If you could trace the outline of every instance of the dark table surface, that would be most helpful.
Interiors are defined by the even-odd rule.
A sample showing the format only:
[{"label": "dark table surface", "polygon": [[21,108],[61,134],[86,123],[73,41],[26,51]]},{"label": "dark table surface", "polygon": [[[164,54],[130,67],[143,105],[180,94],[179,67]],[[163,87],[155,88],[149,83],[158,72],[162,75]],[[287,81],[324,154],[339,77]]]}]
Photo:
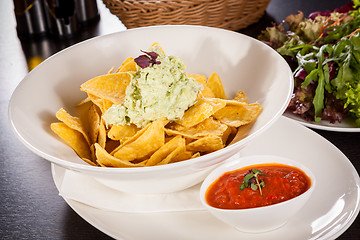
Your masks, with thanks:
[{"label": "dark table surface", "polygon": [[[74,38],[59,40],[48,37],[34,40],[28,39],[19,39],[16,30],[16,23],[13,2],[9,0],[0,2],[0,91],[0,214],[0,239],[111,239],[109,237],[89,224],[74,212],[59,195],[51,177],[50,163],[39,157],[23,146],[14,135],[9,126],[7,114],[8,102],[14,89],[33,65],[34,57],[46,58],[60,50],[77,42],[99,35],[126,30],[125,26],[114,16],[109,12],[101,1],[97,1],[100,14],[100,20],[87,26],[83,26]],[[257,36],[260,30],[274,22],[278,22],[301,9],[306,15],[313,11],[334,9],[345,4],[348,0],[272,0],[268,7],[264,16],[258,23],[239,31],[252,36]],[[348,133],[313,130],[327,139],[337,147],[347,156],[358,172],[360,171],[360,133]],[[354,222],[338,239],[360,240],[360,216]],[[291,239],[288,235],[283,239]]]}]

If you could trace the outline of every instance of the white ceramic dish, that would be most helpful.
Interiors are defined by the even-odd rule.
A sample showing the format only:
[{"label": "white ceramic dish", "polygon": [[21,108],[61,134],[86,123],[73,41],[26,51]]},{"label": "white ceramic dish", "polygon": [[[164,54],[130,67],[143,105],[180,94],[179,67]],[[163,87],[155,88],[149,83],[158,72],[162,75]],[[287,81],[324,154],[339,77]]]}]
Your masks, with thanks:
[{"label": "white ceramic dish", "polygon": [[348,119],[344,119],[341,123],[337,123],[339,122],[333,124],[327,121],[322,120],[318,123],[313,122],[309,122],[299,116],[296,115],[286,111],[284,114],[284,116],[296,121],[305,126],[315,129],[330,131],[339,132],[360,132],[360,127],[356,127],[354,122]]},{"label": "white ceramic dish", "polygon": [[[289,219],[293,218],[309,199],[316,185],[316,178],[310,170],[298,162],[290,159],[273,155],[251,155],[253,156],[240,157],[222,164],[211,172],[205,179],[202,184],[200,190],[200,200],[204,207],[217,218],[241,231],[255,233],[271,231],[284,225]],[[243,168],[250,166],[264,163],[279,164],[295,167],[301,170],[310,178],[311,182],[310,188],[302,194],[292,199],[276,204],[268,206],[248,209],[222,209],[214,207],[208,204],[206,200],[206,193],[211,184],[225,173],[231,171]]]},{"label": "white ceramic dish", "polygon": [[[144,193],[153,193],[177,191],[199,183],[214,166],[233,155],[267,129],[281,116],[289,101],[293,88],[293,82],[291,70],[285,61],[271,48],[257,40],[235,32],[214,28],[195,26],[159,26],[133,29],[91,39],[61,51],[43,62],[26,76],[14,91],[9,104],[9,119],[13,130],[22,143],[35,153],[57,165],[93,176],[106,185],[122,191]],[[55,117],[56,112],[63,106],[69,113],[74,113],[75,105],[85,98],[85,93],[80,91],[79,86],[84,82],[96,76],[107,73],[112,66],[118,67],[128,56],[136,57],[141,54],[140,50],[147,49],[153,42],[159,42],[167,54],[181,57],[185,63],[188,72],[208,76],[213,72],[217,72],[221,77],[227,95],[230,99],[239,90],[243,90],[247,94],[249,102],[259,102],[264,109],[253,126],[248,137],[214,153],[191,160],[167,165],[143,168],[102,168],[90,166],[84,162],[50,130],[50,123],[58,121]]]},{"label": "white ceramic dish", "polygon": [[[315,239],[321,239],[332,240],[338,237],[355,221],[360,221],[358,216],[360,208],[360,180],[357,172],[346,156],[327,140],[305,127],[284,117],[282,117],[267,131],[247,146],[242,152],[243,156],[262,154],[278,155],[295,159],[310,169],[316,177],[317,185],[310,199],[296,217],[291,219],[282,227],[269,232],[256,234],[241,232],[217,219],[207,211],[196,211],[140,214],[142,213],[129,213],[105,211],[68,199],[64,199],[81,217],[100,230],[116,239],[126,240],[149,239],[198,240],[200,235],[202,239],[215,240],[221,239],[234,240],[242,239],[255,240],[276,240],[285,238],[294,240]],[[57,187],[61,184],[64,168],[53,165],[53,177]],[[342,179],[342,184],[338,184],[337,179]],[[300,146],[307,151],[300,151]]]}]

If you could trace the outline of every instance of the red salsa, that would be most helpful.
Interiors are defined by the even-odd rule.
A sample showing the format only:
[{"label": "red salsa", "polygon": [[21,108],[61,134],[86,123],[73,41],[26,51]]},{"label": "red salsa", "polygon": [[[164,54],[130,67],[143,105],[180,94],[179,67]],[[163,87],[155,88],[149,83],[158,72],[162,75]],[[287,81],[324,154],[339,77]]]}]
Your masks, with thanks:
[{"label": "red salsa", "polygon": [[[208,204],[214,207],[224,209],[245,209],[266,206],[282,202],[293,198],[300,195],[309,189],[311,185],[311,179],[301,170],[291,166],[280,164],[269,164],[263,164],[255,165],[244,168],[231,171],[225,173],[209,186],[205,197]],[[241,190],[240,187],[242,185],[244,177],[251,169],[261,170],[262,174],[258,176],[258,180],[265,183],[260,192],[259,189],[255,190],[248,187]]]}]

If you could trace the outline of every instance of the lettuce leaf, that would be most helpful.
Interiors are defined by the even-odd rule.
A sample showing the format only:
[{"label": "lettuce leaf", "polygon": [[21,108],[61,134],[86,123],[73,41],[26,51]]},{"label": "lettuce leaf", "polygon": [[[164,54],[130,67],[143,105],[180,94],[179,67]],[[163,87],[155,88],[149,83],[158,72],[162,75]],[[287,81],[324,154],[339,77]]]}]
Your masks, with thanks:
[{"label": "lettuce leaf", "polygon": [[[295,78],[301,77],[299,80],[303,81],[296,87],[301,88],[314,89],[311,101],[312,107],[306,107],[310,113],[305,116],[312,115],[315,121],[319,121],[322,119],[330,119],[331,122],[338,121],[340,122],[342,118],[337,116],[349,114],[360,124],[360,10],[360,0],[354,0],[353,4],[350,3],[334,11],[329,11],[325,13],[318,12],[310,15],[312,17],[305,18],[302,12],[299,11],[297,15],[289,15],[283,23],[265,30],[259,39],[267,43],[283,56],[293,68]],[[294,90],[299,94],[293,102],[299,102],[297,108],[301,108],[302,104],[308,106],[308,102],[302,102],[303,91]]]}]

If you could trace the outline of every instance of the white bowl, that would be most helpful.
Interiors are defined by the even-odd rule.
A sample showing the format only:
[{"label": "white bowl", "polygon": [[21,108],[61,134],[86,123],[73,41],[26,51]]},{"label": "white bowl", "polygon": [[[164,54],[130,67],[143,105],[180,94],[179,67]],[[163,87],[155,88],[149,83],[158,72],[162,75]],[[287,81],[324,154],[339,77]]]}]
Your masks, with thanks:
[{"label": "white bowl", "polygon": [[[224,222],[232,226],[241,231],[253,233],[270,231],[278,228],[282,226],[304,206],[314,190],[316,184],[316,180],[314,175],[308,168],[296,161],[286,158],[270,155],[253,155],[255,156],[240,157],[231,161],[228,161],[218,167],[209,174],[201,185],[200,192],[200,199],[205,208],[215,216]],[[277,163],[295,167],[303,171],[311,180],[311,186],[306,192],[296,197],[286,201],[272,205],[261,207],[245,209],[222,209],[210,206],[205,199],[206,191],[212,183],[226,172],[246,167],[252,165],[262,164],[265,163]]]},{"label": "white bowl", "polygon": [[[108,186],[123,191],[141,193],[156,193],[171,192],[181,190],[201,182],[215,165],[236,154],[247,144],[267,129],[281,116],[289,102],[293,87],[293,80],[290,68],[280,55],[271,48],[257,40],[235,32],[215,28],[196,26],[155,26],[128,30],[108,35],[97,37],[72,46],[54,55],[43,62],[27,75],[16,88],[10,100],[9,107],[9,118],[11,126],[17,136],[30,150],[53,163],[75,171],[90,175]],[[233,97],[237,90],[243,90],[247,95],[250,102],[258,102],[262,105],[263,110],[250,132],[249,136],[219,151],[192,160],[161,166],[128,169],[122,168],[102,168],[90,166],[84,162],[50,130],[50,123],[57,121],[55,114],[62,106],[72,114],[77,103],[86,97],[85,93],[80,91],[79,86],[84,82],[94,77],[108,72],[111,67],[117,67],[129,56],[134,57],[138,56],[141,50],[147,49],[153,42],[159,42],[167,54],[181,57],[187,68],[187,72],[209,76],[212,72],[217,72],[221,78],[228,97]]]}]

